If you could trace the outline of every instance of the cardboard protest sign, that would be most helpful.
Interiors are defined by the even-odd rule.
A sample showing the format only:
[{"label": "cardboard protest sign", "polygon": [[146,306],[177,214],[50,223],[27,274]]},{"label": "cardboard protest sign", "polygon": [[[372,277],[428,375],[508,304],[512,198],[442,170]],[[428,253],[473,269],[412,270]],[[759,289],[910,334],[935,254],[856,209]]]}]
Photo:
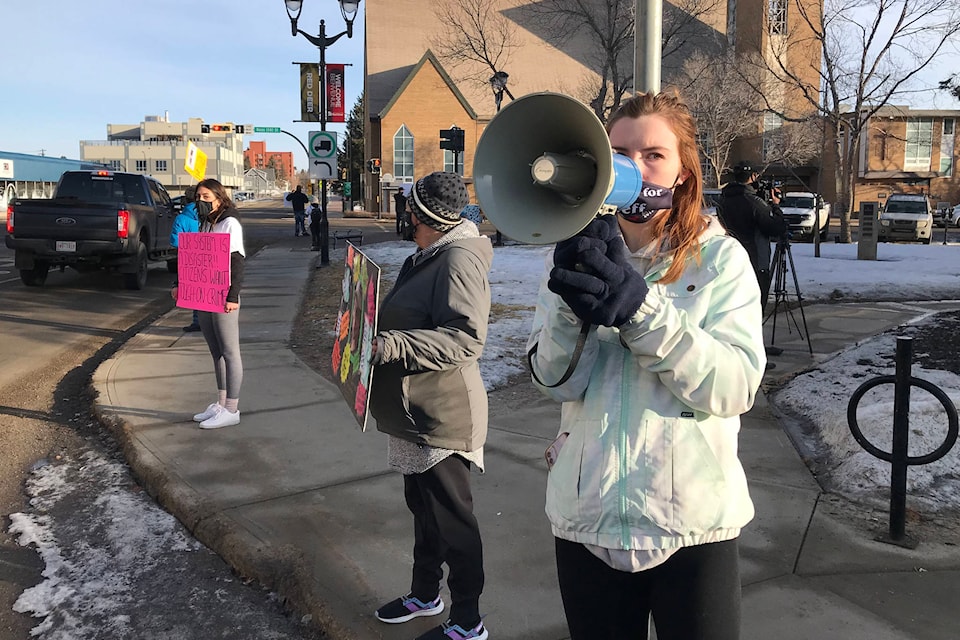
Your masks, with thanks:
[{"label": "cardboard protest sign", "polygon": [[372,378],[373,340],[375,336],[378,312],[380,268],[354,245],[348,242],[347,247],[341,299],[335,333],[336,337],[332,357],[332,367],[336,382],[363,432],[366,427],[370,385]]},{"label": "cardboard protest sign", "polygon": [[223,313],[225,309],[226,297],[230,287],[230,235],[226,233],[201,233],[181,232],[178,236],[178,289],[177,306],[184,308]]}]

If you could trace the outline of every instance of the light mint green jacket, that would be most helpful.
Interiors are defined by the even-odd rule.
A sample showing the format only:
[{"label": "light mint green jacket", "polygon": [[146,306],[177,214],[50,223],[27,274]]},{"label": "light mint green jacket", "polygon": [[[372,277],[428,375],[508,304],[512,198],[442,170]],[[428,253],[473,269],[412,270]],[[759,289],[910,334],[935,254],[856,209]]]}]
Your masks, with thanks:
[{"label": "light mint green jacket", "polygon": [[[630,259],[651,288],[632,320],[619,328],[591,327],[576,370],[564,384],[553,389],[533,382],[548,396],[563,403],[560,432],[569,434],[547,478],[546,512],[556,537],[611,549],[668,549],[736,538],[755,513],[737,451],[740,415],[752,407],[765,367],[760,296],[755,275],[744,248],[714,221],[701,237],[700,265],[692,260],[679,280],[665,286],[657,283],[670,264],[636,256]],[[535,374],[547,386],[560,379],[569,365],[582,323],[560,297],[546,289],[547,276],[553,261],[552,254],[541,286],[528,349],[538,345],[532,363]]]}]

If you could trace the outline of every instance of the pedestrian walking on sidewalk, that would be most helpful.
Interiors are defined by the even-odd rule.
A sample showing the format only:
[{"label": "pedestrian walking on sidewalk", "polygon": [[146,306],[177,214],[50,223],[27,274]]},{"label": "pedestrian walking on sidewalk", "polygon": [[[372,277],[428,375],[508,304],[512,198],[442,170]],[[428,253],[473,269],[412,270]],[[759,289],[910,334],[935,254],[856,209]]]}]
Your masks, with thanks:
[{"label": "pedestrian walking on sidewalk", "polygon": [[600,215],[577,235],[556,245],[540,289],[529,346],[534,383],[544,394],[563,403],[559,436],[546,452],[548,468],[546,511],[554,534],[559,585],[572,640],[646,639],[651,615],[659,640],[734,640],[740,636],[740,588],[737,537],[755,513],[738,453],[739,416],[751,408],[765,369],[759,294],[746,251],[711,216],[705,215],[694,119],[676,94],[640,94],[622,103],[606,125],[613,150],[634,160],[641,169],[645,187],[638,201],[613,215]]},{"label": "pedestrian walking on sidewalk", "polygon": [[294,211],[295,223],[295,236],[298,237],[307,235],[305,226],[306,212],[306,205],[309,201],[309,197],[302,192],[302,185],[297,185],[294,191],[290,193],[286,196],[286,200],[290,202]]},{"label": "pedestrian walking on sidewalk", "polygon": [[[200,311],[199,316],[200,328],[213,358],[218,398],[204,410],[193,417],[202,429],[213,429],[240,424],[240,414],[238,406],[243,373],[239,335],[240,292],[243,280],[245,255],[242,226],[239,220],[239,212],[221,183],[214,179],[205,179],[197,185],[197,210],[202,222],[200,228],[201,232],[229,234],[230,268],[230,286],[222,312]],[[171,293],[176,300],[178,291],[176,285]]]},{"label": "pedestrian walking on sidewalk", "polygon": [[309,227],[312,240],[311,251],[320,251],[322,242],[321,225],[324,214],[319,203],[314,199],[311,203],[309,215]]},{"label": "pedestrian walking on sidewalk", "polygon": [[[189,186],[184,190],[183,199],[184,204],[181,211],[176,217],[172,226],[170,238],[170,243],[172,247],[177,248],[179,244],[178,235],[182,232],[195,232],[199,231],[199,221],[195,202],[196,192],[196,187]],[[182,327],[184,332],[195,332],[200,331],[198,310],[193,310],[192,321],[190,325]]]},{"label": "pedestrian walking on sidewalk", "polygon": [[394,199],[395,205],[394,209],[396,214],[395,220],[396,224],[396,232],[398,236],[401,235],[403,218],[406,213],[407,203],[407,198],[401,185],[394,195]]},{"label": "pedestrian walking on sidewalk", "polygon": [[385,623],[402,623],[417,617],[439,615],[446,609],[439,590],[445,562],[449,568],[448,585],[452,599],[448,621],[419,636],[417,640],[485,640],[489,635],[481,620],[479,600],[484,584],[483,554],[479,526],[474,514],[470,478],[471,465],[483,470],[483,449],[487,432],[487,398],[478,363],[486,337],[491,296],[488,275],[493,255],[490,239],[480,235],[475,224],[460,217],[461,208],[469,202],[466,189],[459,175],[437,171],[417,181],[411,196],[417,251],[405,260],[394,286],[381,304],[374,353],[370,408],[380,430],[388,435],[389,466],[403,474],[405,501],[414,518],[413,568],[410,592],[380,607],[374,615]]}]

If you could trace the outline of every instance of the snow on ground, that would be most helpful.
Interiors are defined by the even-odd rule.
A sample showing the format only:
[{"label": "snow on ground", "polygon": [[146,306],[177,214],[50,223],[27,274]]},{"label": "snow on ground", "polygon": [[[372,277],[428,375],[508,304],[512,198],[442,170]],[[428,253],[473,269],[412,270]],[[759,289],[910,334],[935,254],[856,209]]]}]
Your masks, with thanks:
[{"label": "snow on ground", "polygon": [[[960,299],[960,245],[927,245],[879,244],[876,261],[858,260],[858,244],[821,243],[819,257],[814,257],[814,245],[793,243],[789,252],[794,264],[787,282],[787,293],[794,294],[793,272],[807,305],[818,301],[925,300]],[[885,335],[864,342],[819,365],[816,369],[795,378],[774,395],[777,405],[807,419],[818,436],[815,446],[827,448],[826,458],[832,461],[828,476],[835,491],[865,499],[879,487],[888,496],[890,465],[870,455],[857,444],[847,428],[846,405],[855,389],[870,377],[894,373],[895,336]],[[525,343],[530,330],[538,288],[550,247],[523,245],[496,247],[490,276],[494,308],[480,369],[488,389],[502,387],[511,376],[525,371]],[[911,466],[908,473],[908,494],[919,497],[931,508],[960,508],[960,444],[945,457],[931,465]],[[910,455],[921,455],[936,449],[944,440],[947,419],[938,401],[917,388],[911,393],[910,434]],[[857,421],[867,438],[882,450],[888,450],[893,411],[891,387],[885,386],[868,394],[861,402]],[[403,261],[416,247],[410,242],[392,242],[361,247],[383,270],[381,286],[388,290]],[[926,371],[915,366],[912,373],[941,387],[955,403],[960,402],[960,377],[946,371]]]}]

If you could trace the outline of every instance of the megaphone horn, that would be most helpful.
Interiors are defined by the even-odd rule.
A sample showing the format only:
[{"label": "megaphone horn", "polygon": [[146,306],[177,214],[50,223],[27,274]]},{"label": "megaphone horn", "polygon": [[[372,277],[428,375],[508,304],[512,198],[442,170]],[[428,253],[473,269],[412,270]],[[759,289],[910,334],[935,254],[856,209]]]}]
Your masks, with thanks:
[{"label": "megaphone horn", "polygon": [[535,244],[550,244],[573,236],[589,224],[604,204],[625,207],[637,200],[642,184],[642,177],[636,164],[625,156],[613,154],[604,125],[586,105],[565,95],[554,93],[534,93],[517,99],[502,109],[488,124],[477,146],[473,168],[476,194],[485,215],[505,235],[519,241]]}]

